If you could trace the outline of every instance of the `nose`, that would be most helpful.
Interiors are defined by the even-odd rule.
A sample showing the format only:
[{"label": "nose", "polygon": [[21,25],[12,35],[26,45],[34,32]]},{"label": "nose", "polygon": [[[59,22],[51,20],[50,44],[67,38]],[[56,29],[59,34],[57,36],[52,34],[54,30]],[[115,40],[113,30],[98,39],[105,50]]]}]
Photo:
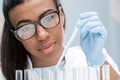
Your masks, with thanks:
[{"label": "nose", "polygon": [[38,24],[37,27],[37,33],[36,38],[38,41],[42,41],[46,40],[49,36],[49,32]]}]

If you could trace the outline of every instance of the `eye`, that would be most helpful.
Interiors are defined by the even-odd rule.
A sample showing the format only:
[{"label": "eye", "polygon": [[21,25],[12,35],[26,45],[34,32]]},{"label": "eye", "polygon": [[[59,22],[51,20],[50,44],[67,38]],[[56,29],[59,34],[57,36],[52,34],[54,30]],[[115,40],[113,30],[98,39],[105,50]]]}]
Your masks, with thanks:
[{"label": "eye", "polygon": [[53,20],[54,18],[54,13],[53,13],[51,14],[50,14],[44,17],[42,20],[43,23],[49,22]]},{"label": "eye", "polygon": [[[31,30],[29,29],[31,29],[31,25],[26,25],[22,27],[18,30],[24,32]],[[32,24],[32,26],[33,26],[33,25]]]},{"label": "eye", "polygon": [[19,38],[23,39],[27,39],[31,37],[35,34],[35,26],[33,24],[29,24],[27,25],[26,25],[22,27],[17,30],[17,34],[19,37]]},{"label": "eye", "polygon": [[54,16],[52,15],[53,16],[49,16],[44,19],[47,21],[48,21],[52,20]]}]

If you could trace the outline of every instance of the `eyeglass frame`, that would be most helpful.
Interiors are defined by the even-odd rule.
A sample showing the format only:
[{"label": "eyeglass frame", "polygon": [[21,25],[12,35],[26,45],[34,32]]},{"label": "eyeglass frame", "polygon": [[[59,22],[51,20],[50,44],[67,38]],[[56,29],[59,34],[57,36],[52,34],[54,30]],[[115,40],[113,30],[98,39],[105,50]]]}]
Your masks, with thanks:
[{"label": "eyeglass frame", "polygon": [[[58,7],[56,11],[53,11],[49,13],[42,16],[41,14],[41,16],[37,21],[31,22],[27,24],[17,27],[19,28],[14,28],[9,31],[13,32],[14,35],[21,40],[27,40],[33,37],[36,33],[37,32],[36,28],[38,24],[45,29],[50,29],[56,27],[60,22],[60,11]],[[24,25],[30,25],[28,24],[33,24],[35,28],[35,32],[34,35],[33,34],[30,38],[26,39],[22,39],[22,38],[18,36],[17,31],[19,29],[22,27],[26,26]],[[57,22],[59,23],[55,24],[57,25],[50,28],[47,28],[41,24],[41,19],[49,15],[49,14],[53,14],[51,13],[56,13],[58,16],[59,21]]]}]

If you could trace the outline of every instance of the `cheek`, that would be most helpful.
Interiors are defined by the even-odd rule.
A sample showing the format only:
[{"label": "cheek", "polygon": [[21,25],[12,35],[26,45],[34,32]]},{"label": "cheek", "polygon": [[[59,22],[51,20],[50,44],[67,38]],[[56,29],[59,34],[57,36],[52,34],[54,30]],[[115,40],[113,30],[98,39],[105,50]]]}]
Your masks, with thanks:
[{"label": "cheek", "polygon": [[33,53],[34,51],[34,45],[33,41],[28,41],[26,42],[22,42],[22,43],[25,48],[29,53]]},{"label": "cheek", "polygon": [[58,29],[57,31],[56,29],[56,33],[55,33],[57,37],[58,40],[59,38],[60,43],[63,44],[64,34],[64,30],[62,25],[60,25]]},{"label": "cheek", "polygon": [[[48,40],[46,41],[49,41],[49,39],[51,40],[55,40],[54,39],[58,41],[58,47],[59,49],[62,45],[63,46],[64,33],[64,29],[62,25],[60,23],[59,25],[49,31],[49,35],[50,34],[48,39],[47,37]],[[32,54],[35,54],[37,50],[36,51],[37,43],[41,43],[37,41],[35,37],[32,38],[32,39],[25,41],[21,41],[21,42],[27,51]]]},{"label": "cheek", "polygon": [[55,31],[54,35],[55,33],[58,37],[63,38],[64,34],[64,28],[62,24],[61,25],[61,21],[60,24],[55,28],[57,29],[53,31]]}]

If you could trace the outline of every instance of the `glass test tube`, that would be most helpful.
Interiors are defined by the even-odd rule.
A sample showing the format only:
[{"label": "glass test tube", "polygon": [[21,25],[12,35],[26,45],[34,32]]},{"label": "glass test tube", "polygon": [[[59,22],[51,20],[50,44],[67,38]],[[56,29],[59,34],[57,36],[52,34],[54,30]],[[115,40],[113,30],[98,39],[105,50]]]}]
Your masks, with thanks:
[{"label": "glass test tube", "polygon": [[[61,69],[56,69],[56,73],[55,71],[56,75],[56,80],[64,80],[64,69],[63,68]],[[55,76],[55,75],[54,74],[54,76]]]},{"label": "glass test tube", "polygon": [[103,65],[102,70],[102,80],[110,80],[110,65]]},{"label": "glass test tube", "polygon": [[40,76],[42,75],[39,76],[39,75],[38,71],[37,71],[33,69],[25,69],[24,72],[24,80],[41,80]]},{"label": "glass test tube", "polygon": [[74,68],[73,69],[73,77],[74,79],[72,80],[83,80],[82,77],[82,71],[80,67],[76,67]]},{"label": "glass test tube", "polygon": [[91,67],[87,66],[85,67],[83,67],[82,70],[82,80],[100,80],[100,71],[99,67],[95,66]]},{"label": "glass test tube", "polygon": [[16,70],[16,77],[15,75],[16,80],[23,80],[23,75],[22,70]]},{"label": "glass test tube", "polygon": [[55,75],[53,70],[49,69],[48,70],[44,70],[42,71],[43,73],[42,72],[43,76],[43,80],[54,80],[55,76],[53,75]]},{"label": "glass test tube", "polygon": [[89,80],[89,72],[91,67],[86,66],[82,68],[82,80]]},{"label": "glass test tube", "polygon": [[96,65],[94,65],[93,68],[93,79],[96,80],[101,80],[100,77],[100,66]]}]

